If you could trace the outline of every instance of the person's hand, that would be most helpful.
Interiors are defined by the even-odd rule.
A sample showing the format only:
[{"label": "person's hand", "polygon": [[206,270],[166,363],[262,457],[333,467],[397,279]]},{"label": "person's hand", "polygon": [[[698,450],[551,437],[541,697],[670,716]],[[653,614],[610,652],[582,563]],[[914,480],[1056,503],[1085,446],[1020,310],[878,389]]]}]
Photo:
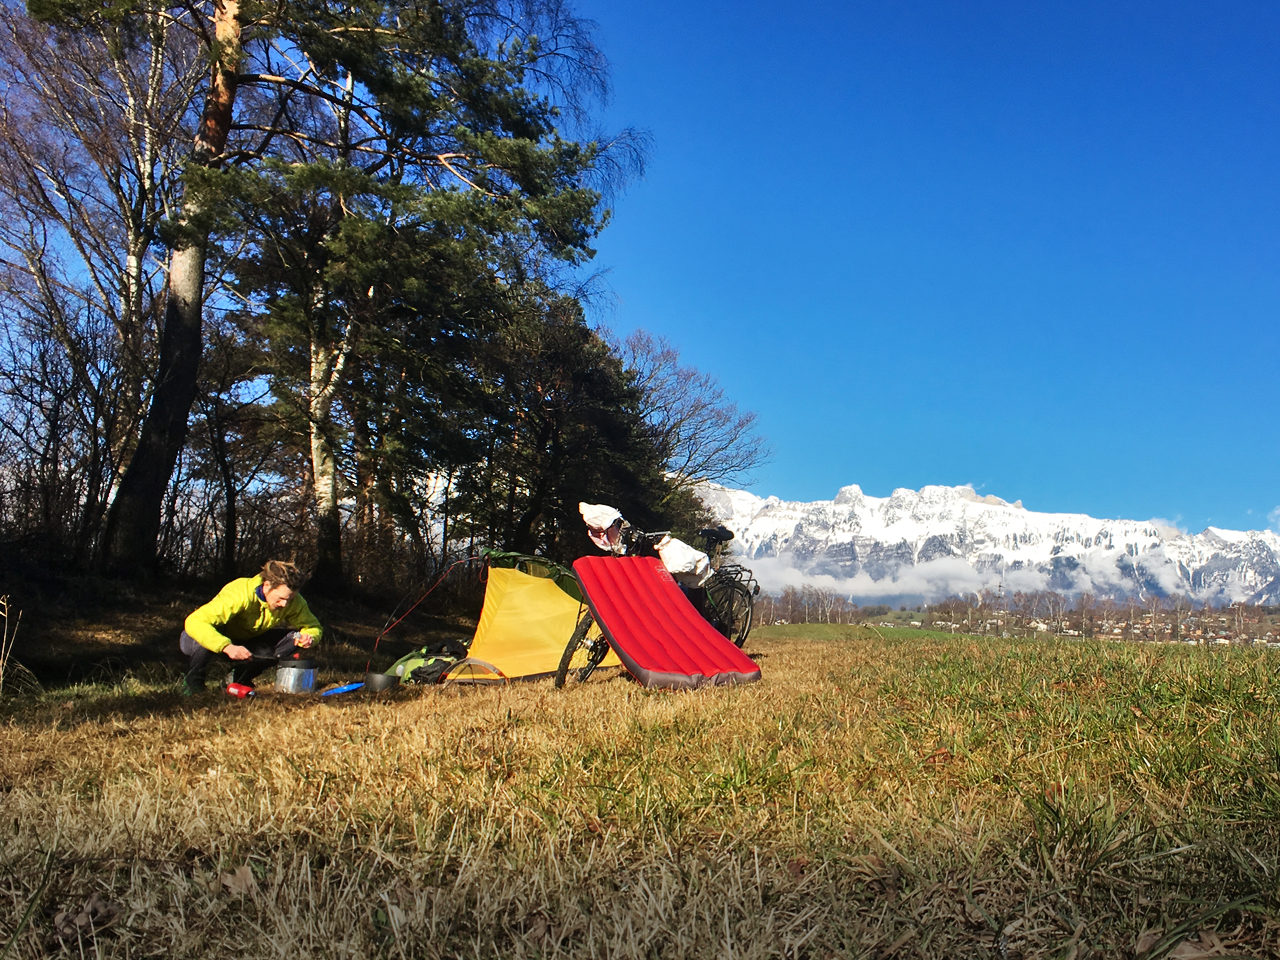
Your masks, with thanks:
[{"label": "person's hand", "polygon": [[252,654],[250,650],[246,647],[234,644],[230,644],[221,651],[233,660],[246,660],[251,658]]},{"label": "person's hand", "polygon": [[302,648],[308,648],[312,646],[314,639],[311,635],[305,634],[299,634],[294,641],[294,646]]}]

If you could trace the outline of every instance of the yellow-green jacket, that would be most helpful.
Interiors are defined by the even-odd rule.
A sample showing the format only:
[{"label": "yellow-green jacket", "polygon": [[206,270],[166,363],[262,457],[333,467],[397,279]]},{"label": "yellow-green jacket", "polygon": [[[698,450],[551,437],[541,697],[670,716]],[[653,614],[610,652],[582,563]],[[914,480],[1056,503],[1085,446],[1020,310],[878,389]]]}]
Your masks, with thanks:
[{"label": "yellow-green jacket", "polygon": [[261,576],[233,580],[221,589],[213,599],[190,614],[184,624],[186,633],[201,645],[214,652],[219,652],[232,643],[241,643],[272,629],[290,629],[308,634],[318,641],[322,634],[322,628],[301,595],[295,591],[287,606],[275,612],[258,596],[258,589],[263,583]]}]

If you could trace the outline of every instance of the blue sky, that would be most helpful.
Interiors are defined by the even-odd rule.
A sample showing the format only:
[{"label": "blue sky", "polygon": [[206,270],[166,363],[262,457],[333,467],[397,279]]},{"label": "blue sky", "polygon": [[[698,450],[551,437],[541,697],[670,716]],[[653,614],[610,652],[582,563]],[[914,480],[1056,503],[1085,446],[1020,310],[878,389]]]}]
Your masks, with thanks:
[{"label": "blue sky", "polygon": [[574,8],[598,23],[597,40],[611,62],[612,96],[601,116],[604,129],[638,126],[652,138],[645,174],[616,198],[594,262],[609,293],[594,317],[620,334],[639,328],[670,340],[685,362],[716,376],[737,405],[756,412],[773,459],[745,485],[755,493],[797,500],[829,499],[846,483],[883,497],[897,487],[966,484],[1037,510],[1168,521],[1195,533],[1209,525],[1247,530],[1280,527],[1280,360],[1280,4],[943,2],[637,3],[580,0]]}]

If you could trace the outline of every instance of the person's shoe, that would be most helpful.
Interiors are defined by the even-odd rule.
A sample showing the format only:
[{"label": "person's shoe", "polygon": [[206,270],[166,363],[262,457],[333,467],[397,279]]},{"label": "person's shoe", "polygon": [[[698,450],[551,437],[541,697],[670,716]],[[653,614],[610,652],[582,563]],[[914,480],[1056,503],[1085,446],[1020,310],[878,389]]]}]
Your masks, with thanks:
[{"label": "person's shoe", "polygon": [[193,680],[191,677],[184,677],[181,686],[181,692],[183,696],[194,696],[204,693],[206,688],[205,683],[202,679]]}]

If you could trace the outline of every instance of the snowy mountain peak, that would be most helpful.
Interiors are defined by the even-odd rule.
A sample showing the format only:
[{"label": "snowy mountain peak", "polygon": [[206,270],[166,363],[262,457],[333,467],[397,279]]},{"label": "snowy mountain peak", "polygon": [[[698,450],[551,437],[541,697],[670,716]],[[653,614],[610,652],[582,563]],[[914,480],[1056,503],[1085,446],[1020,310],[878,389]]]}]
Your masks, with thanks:
[{"label": "snowy mountain peak", "polygon": [[1088,592],[1100,597],[1187,595],[1197,601],[1280,603],[1280,535],[1269,531],[1233,531],[1211,528],[1193,536],[1159,521],[1101,520],[1081,514],[1038,513],[966,486],[929,485],[917,490],[898,488],[887,498],[870,497],[857,485],[843,486],[832,501],[790,502],[706,483],[699,492],[712,513],[737,533],[736,545],[768,590],[807,583],[837,589],[856,598],[921,598],[929,601],[990,588],[1008,592],[1050,590],[1073,595]]},{"label": "snowy mountain peak", "polygon": [[842,487],[838,492],[833,502],[837,504],[849,504],[860,503],[863,498],[863,493],[859,485],[854,484]]}]

